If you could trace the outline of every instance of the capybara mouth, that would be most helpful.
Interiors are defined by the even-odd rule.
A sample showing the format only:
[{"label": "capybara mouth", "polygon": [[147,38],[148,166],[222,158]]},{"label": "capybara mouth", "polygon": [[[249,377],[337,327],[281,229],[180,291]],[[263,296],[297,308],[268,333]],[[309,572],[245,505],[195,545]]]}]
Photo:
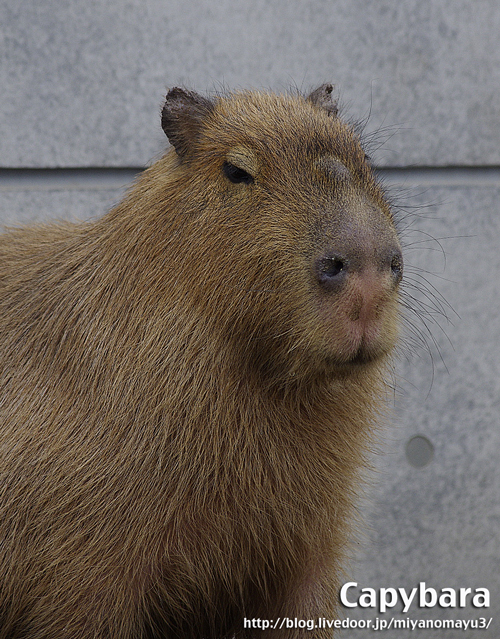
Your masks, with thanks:
[{"label": "capybara mouth", "polygon": [[384,348],[381,344],[373,344],[363,341],[358,347],[352,350],[340,352],[330,355],[328,358],[329,365],[334,369],[345,371],[354,370],[378,362],[388,355],[393,347]]},{"label": "capybara mouth", "polygon": [[388,353],[388,350],[377,348],[369,347],[364,344],[362,344],[354,354],[349,358],[345,361],[345,365],[350,366],[362,366],[381,359]]}]

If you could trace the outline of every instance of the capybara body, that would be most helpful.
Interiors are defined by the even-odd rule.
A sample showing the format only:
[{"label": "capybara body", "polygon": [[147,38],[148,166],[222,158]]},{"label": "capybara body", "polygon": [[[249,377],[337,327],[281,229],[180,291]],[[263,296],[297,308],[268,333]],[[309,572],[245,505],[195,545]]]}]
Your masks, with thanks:
[{"label": "capybara body", "polygon": [[208,99],[179,88],[168,92],[161,123],[173,147],[143,174],[119,206],[92,223],[43,225],[7,231],[0,239],[0,639],[202,638],[331,636],[331,630],[263,630],[243,620],[335,619],[342,560],[357,480],[384,390],[384,377],[398,333],[398,290],[402,272],[401,250],[390,208],[372,172],[356,132],[339,117],[327,84],[307,97],[249,92]]}]

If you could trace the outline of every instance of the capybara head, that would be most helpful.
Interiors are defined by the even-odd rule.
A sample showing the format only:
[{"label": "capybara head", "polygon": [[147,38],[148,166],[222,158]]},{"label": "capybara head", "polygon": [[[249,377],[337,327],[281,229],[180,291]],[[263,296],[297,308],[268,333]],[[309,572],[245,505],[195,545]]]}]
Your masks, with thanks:
[{"label": "capybara head", "polygon": [[247,92],[213,100],[179,89],[169,91],[162,115],[162,126],[176,152],[174,173],[181,204],[177,209],[189,227],[183,237],[185,243],[180,250],[184,257],[183,277],[195,290],[201,304],[210,299],[210,311],[217,319],[217,324],[245,345],[245,358],[249,358],[248,344],[252,344],[252,363],[280,375],[303,375],[315,370],[345,371],[384,357],[394,345],[398,333],[397,292],[403,269],[401,250],[391,211],[355,131],[338,117],[331,85],[323,85],[307,98]]}]

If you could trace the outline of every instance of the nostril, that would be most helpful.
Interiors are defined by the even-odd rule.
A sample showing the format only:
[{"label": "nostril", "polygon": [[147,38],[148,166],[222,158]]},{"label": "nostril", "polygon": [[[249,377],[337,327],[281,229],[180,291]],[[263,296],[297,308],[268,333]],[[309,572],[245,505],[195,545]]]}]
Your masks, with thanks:
[{"label": "nostril", "polygon": [[323,275],[330,278],[336,277],[344,268],[344,264],[343,260],[335,257],[329,258],[323,258],[321,261],[320,268]]},{"label": "nostril", "polygon": [[391,271],[393,276],[397,284],[401,281],[403,273],[403,260],[401,252],[397,251],[393,256],[391,262]]},{"label": "nostril", "polygon": [[327,285],[338,284],[343,281],[347,270],[347,261],[343,258],[337,255],[319,258],[316,263],[316,270],[318,281],[322,284]]}]

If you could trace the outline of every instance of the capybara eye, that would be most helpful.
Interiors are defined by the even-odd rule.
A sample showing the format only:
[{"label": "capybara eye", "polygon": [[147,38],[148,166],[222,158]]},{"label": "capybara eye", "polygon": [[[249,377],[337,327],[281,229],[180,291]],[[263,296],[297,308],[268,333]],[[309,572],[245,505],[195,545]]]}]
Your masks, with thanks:
[{"label": "capybara eye", "polygon": [[254,179],[253,176],[243,169],[227,162],[225,162],[223,166],[223,170],[224,174],[231,182],[236,184],[241,183],[248,184],[253,183]]}]

